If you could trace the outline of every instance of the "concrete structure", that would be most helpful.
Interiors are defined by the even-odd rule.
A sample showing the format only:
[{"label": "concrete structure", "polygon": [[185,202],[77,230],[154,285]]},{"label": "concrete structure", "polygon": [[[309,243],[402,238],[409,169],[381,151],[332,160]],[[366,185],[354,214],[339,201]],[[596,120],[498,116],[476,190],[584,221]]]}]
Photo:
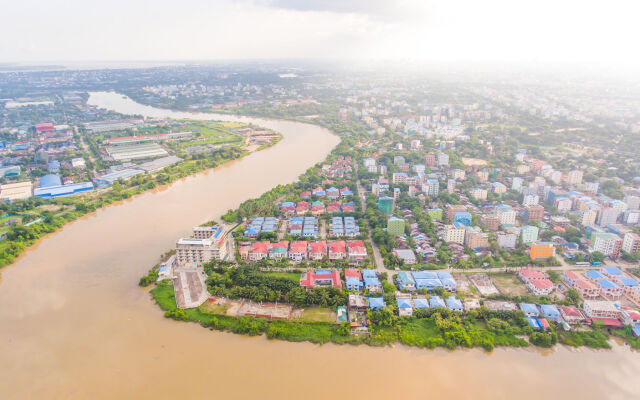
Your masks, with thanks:
[{"label": "concrete structure", "polygon": [[535,261],[536,260],[545,260],[549,258],[554,256],[555,250],[553,243],[536,242],[531,244],[530,254],[530,258]]},{"label": "concrete structure", "polygon": [[391,217],[388,219],[387,226],[387,231],[390,235],[395,236],[404,236],[405,224],[404,220],[396,217]]},{"label": "concrete structure", "polygon": [[515,249],[515,248],[517,244],[517,235],[514,233],[498,233],[497,236],[497,242],[499,247],[502,248],[511,249]]},{"label": "concrete structure", "polygon": [[516,211],[512,209],[512,207],[508,205],[500,205],[495,207],[495,212],[499,219],[501,225],[514,225],[516,221]]},{"label": "concrete structure", "polygon": [[537,241],[539,229],[535,226],[527,225],[522,227],[520,231],[521,233],[521,240],[523,244],[530,244],[536,241]]},{"label": "concrete structure", "polygon": [[586,226],[595,225],[598,213],[597,210],[593,209],[586,209],[588,210],[583,210],[581,213],[580,221],[582,226]]},{"label": "concrete structure", "polygon": [[[184,265],[189,264],[200,265],[213,259],[220,260],[224,260],[227,258],[229,249],[225,234],[222,228],[218,228],[211,231],[214,233],[207,238],[182,238],[177,241],[176,246],[176,256],[178,263]],[[201,227],[195,227],[193,233],[201,237],[207,235],[200,230]]]},{"label": "concrete structure", "polygon": [[612,233],[605,232],[603,233],[594,233],[591,238],[591,243],[589,249],[592,252],[600,252],[606,256],[617,257],[620,255],[620,251],[622,246],[622,240],[619,236]]},{"label": "concrete structure", "polygon": [[579,170],[571,170],[567,175],[567,183],[571,185],[576,185],[581,183],[583,178],[583,172]]},{"label": "concrete structure", "polygon": [[0,185],[0,201],[12,201],[26,199],[32,197],[32,192],[33,184],[29,181],[22,182],[5,184]]},{"label": "concrete structure", "polygon": [[528,218],[527,221],[531,220],[534,221],[542,221],[542,220],[544,216],[544,207],[540,205],[531,205],[526,208]]},{"label": "concrete structure", "polygon": [[451,242],[455,243],[464,244],[466,229],[466,227],[464,226],[446,225],[445,228],[444,238],[443,238],[445,242],[449,243]]},{"label": "concrete structure", "polygon": [[465,231],[465,240],[464,245],[472,249],[475,249],[484,247],[485,248],[489,246],[488,235],[482,231],[479,227],[475,226],[473,227],[467,227]]},{"label": "concrete structure", "polygon": [[640,235],[632,232],[629,232],[624,234],[622,245],[622,250],[626,252],[631,254],[640,252]]},{"label": "concrete structure", "polygon": [[90,182],[82,182],[74,184],[53,186],[41,187],[34,190],[34,196],[45,198],[54,198],[74,195],[93,190],[95,186]]},{"label": "concrete structure", "polygon": [[384,197],[380,197],[378,200],[378,209],[385,214],[391,214],[393,211],[393,198],[385,196]]},{"label": "concrete structure", "polygon": [[600,210],[600,213],[598,219],[598,225],[602,227],[606,227],[606,226],[611,224],[615,224],[620,213],[619,211],[613,208],[605,207]]}]

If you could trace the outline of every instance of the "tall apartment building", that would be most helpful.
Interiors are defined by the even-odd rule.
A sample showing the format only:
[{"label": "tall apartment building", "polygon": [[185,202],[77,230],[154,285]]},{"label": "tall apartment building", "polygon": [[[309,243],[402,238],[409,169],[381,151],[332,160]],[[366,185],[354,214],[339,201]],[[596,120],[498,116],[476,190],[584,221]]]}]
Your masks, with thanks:
[{"label": "tall apartment building", "polygon": [[597,210],[593,209],[588,209],[583,211],[582,210],[581,219],[581,225],[584,226],[595,225],[598,213]]},{"label": "tall apartment building", "polygon": [[539,204],[539,196],[535,194],[525,194],[523,198],[522,205],[526,207],[531,205],[535,205]]},{"label": "tall apartment building", "polygon": [[[216,227],[215,233],[205,238],[182,238],[177,241],[176,246],[176,257],[178,262],[182,264],[189,264],[200,265],[213,259],[220,260],[226,259],[228,252],[228,244],[221,228]],[[194,235],[204,236],[206,231],[194,228]]]},{"label": "tall apartment building", "polygon": [[542,221],[542,220],[544,216],[544,207],[540,205],[531,205],[526,208],[527,210],[528,216],[528,220],[538,221]]},{"label": "tall apartment building", "polygon": [[579,170],[571,170],[567,175],[567,183],[571,185],[576,185],[581,183],[583,178],[583,172]]},{"label": "tall apartment building", "polygon": [[536,242],[531,244],[530,255],[531,260],[545,260],[551,257],[555,254],[555,251],[553,243],[548,243]]},{"label": "tall apartment building", "polygon": [[495,212],[499,220],[501,225],[514,225],[516,221],[516,211],[512,209],[512,207],[508,205],[500,205],[495,207]]},{"label": "tall apartment building", "polygon": [[472,249],[475,249],[479,247],[489,247],[488,235],[482,231],[479,227],[475,226],[471,227],[471,226],[466,228],[465,233],[465,238],[464,245]]},{"label": "tall apartment building", "polygon": [[622,239],[617,235],[612,233],[606,232],[601,233],[596,233],[592,234],[591,240],[591,244],[589,249],[594,252],[600,252],[606,256],[619,257],[622,244]]},{"label": "tall apartment building", "polygon": [[451,242],[462,244],[464,244],[466,229],[465,225],[459,227],[452,225],[446,225],[445,228],[444,241],[448,243]]},{"label": "tall apartment building", "polygon": [[452,204],[448,205],[446,211],[447,216],[446,214],[447,221],[451,224],[453,223],[456,211],[457,212],[466,212],[467,210],[466,206],[462,205],[450,205]]},{"label": "tall apartment building", "polygon": [[605,207],[600,210],[600,213],[598,219],[598,226],[605,226],[616,223],[619,213],[619,211],[613,208],[609,207]]},{"label": "tall apartment building", "polygon": [[537,241],[539,229],[535,226],[526,225],[528,226],[523,226],[521,229],[521,237],[522,243],[527,244],[533,243],[533,242]]},{"label": "tall apartment building", "polygon": [[640,236],[632,232],[629,232],[624,235],[622,245],[622,250],[630,254],[635,253],[640,253]]}]

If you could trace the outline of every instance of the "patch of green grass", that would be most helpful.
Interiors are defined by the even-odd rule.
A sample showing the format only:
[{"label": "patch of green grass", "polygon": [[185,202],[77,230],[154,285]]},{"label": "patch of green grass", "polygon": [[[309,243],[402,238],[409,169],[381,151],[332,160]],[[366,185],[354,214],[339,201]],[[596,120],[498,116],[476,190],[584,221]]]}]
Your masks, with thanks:
[{"label": "patch of green grass", "polygon": [[330,309],[321,307],[309,307],[305,308],[301,316],[298,320],[304,322],[317,322],[336,323],[337,314]]},{"label": "patch of green grass", "polygon": [[206,313],[217,314],[226,315],[226,312],[228,307],[225,305],[216,304],[212,302],[206,302],[204,303],[199,307],[202,312]]},{"label": "patch of green grass", "polygon": [[300,282],[300,273],[288,272],[267,272],[262,274],[265,274],[263,275],[279,278],[286,278],[298,283]]}]

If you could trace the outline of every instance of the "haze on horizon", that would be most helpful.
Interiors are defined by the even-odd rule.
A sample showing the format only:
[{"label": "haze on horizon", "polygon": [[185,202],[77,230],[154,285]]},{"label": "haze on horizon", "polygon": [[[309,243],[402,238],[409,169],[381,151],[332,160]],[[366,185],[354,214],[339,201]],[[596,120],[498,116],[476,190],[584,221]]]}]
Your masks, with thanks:
[{"label": "haze on horizon", "polygon": [[640,31],[636,19],[640,12],[640,2],[619,0],[601,1],[551,1],[523,2],[504,0],[473,1],[469,0],[436,1],[422,0],[243,0],[127,1],[96,2],[76,0],[29,0],[2,5],[3,22],[0,26],[0,63],[60,61],[171,60],[276,59],[291,58],[367,60],[396,60],[440,62],[525,63],[604,66],[633,70],[640,65],[640,53],[635,51]]}]

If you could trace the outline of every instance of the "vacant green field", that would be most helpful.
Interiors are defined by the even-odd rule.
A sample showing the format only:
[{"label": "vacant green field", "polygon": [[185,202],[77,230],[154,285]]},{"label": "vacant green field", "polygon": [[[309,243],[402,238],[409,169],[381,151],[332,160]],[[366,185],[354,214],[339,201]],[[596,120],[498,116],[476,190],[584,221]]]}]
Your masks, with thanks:
[{"label": "vacant green field", "polygon": [[267,272],[263,275],[280,278],[286,278],[291,280],[297,283],[299,283],[300,279],[300,273],[288,272],[282,272],[284,273],[276,272]]},{"label": "vacant green field", "polygon": [[239,143],[243,140],[241,136],[229,130],[230,126],[224,124],[213,122],[208,123],[189,123],[184,126],[184,130],[190,130],[199,136],[197,139],[181,142],[181,146],[205,145],[210,144],[235,143]]},{"label": "vacant green field", "polygon": [[301,316],[297,321],[308,322],[319,322],[336,323],[336,319],[337,317],[335,312],[328,308],[316,307],[309,307],[304,310]]},{"label": "vacant green field", "polygon": [[226,312],[228,307],[226,305],[222,305],[216,304],[212,302],[207,301],[204,303],[199,307],[202,312],[216,314],[226,315]]}]

